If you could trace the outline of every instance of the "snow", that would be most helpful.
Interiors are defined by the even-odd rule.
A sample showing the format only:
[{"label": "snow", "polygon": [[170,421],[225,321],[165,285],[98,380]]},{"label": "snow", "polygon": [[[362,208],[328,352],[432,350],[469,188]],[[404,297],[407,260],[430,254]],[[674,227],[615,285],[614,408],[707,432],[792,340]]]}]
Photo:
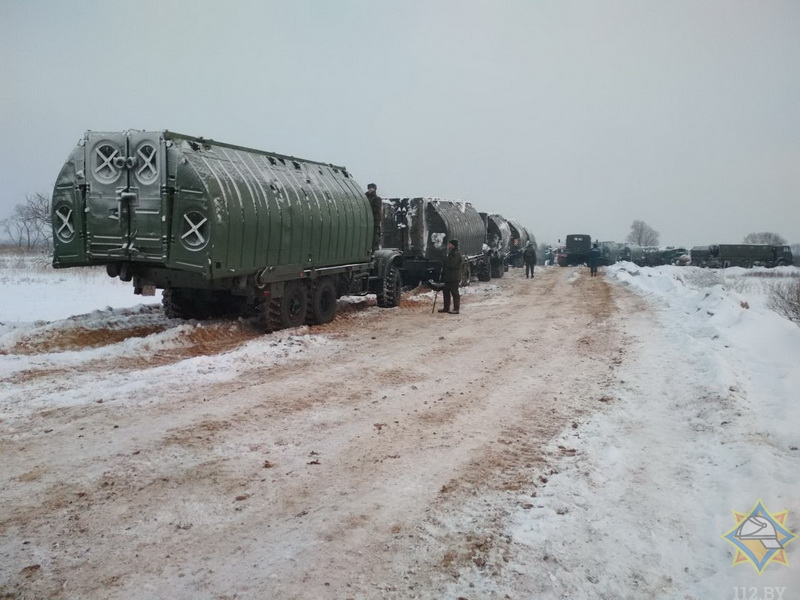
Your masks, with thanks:
[{"label": "snow", "polygon": [[[790,568],[778,564],[768,565],[760,578],[751,564],[731,566],[736,549],[721,537],[735,525],[731,510],[747,514],[760,498],[773,514],[790,508],[788,526],[797,535],[800,509],[800,408],[797,393],[800,388],[800,328],[767,308],[767,292],[772,276],[800,276],[800,268],[711,271],[692,267],[639,268],[629,262],[607,268],[606,278],[631,287],[659,308],[657,324],[630,316],[629,334],[651,343],[637,344],[637,353],[620,369],[617,395],[612,410],[597,416],[579,429],[568,429],[551,445],[554,452],[560,446],[576,450],[574,458],[563,458],[559,473],[551,477],[531,510],[518,510],[510,530],[515,541],[530,548],[531,561],[551,572],[550,585],[537,587],[538,597],[608,597],[733,598],[735,586],[780,586],[798,592],[797,549],[787,545]],[[532,565],[516,565],[523,573]]]},{"label": "snow", "polygon": [[44,256],[0,256],[0,284],[2,288],[0,295],[0,327],[27,322],[64,319],[70,316],[110,307],[121,308],[133,307],[142,304],[160,304],[160,296],[152,297],[134,296],[132,285],[109,277],[103,268],[76,268],[54,271],[49,265],[49,258]]},{"label": "snow", "polygon": [[[135,296],[131,284],[109,278],[103,269],[72,269],[57,271],[42,264],[42,260],[22,257],[0,264],[0,366],[0,379],[12,378],[32,369],[73,370],[101,361],[112,362],[116,359],[147,361],[156,351],[173,350],[191,347],[208,327],[221,328],[218,324],[208,326],[202,323],[165,319],[160,309],[160,293],[153,297]],[[221,355],[197,356],[147,370],[151,390],[180,383],[186,389],[235,380],[243,367],[256,361],[265,365],[288,362],[299,354],[336,345],[330,339],[315,335],[293,335],[306,332],[307,327],[283,331],[277,340],[251,334],[252,339]],[[46,407],[64,407],[112,400],[149,401],[138,380],[118,383],[112,370],[105,374],[94,373],[82,379],[79,386],[68,389],[43,389],[33,398],[20,396],[13,385],[0,388],[0,417],[16,418]],[[65,350],[56,347],[40,353],[20,353],[13,350],[17,345],[36,345],[58,333],[105,330],[113,331],[119,327],[153,330],[149,335],[129,337],[117,343],[101,344],[96,348]],[[227,326],[233,336],[246,325],[233,321]]]},{"label": "snow", "polygon": [[[800,590],[800,542],[787,548],[790,567],[769,564],[760,578],[750,564],[731,566],[735,550],[722,536],[735,524],[731,511],[748,512],[760,498],[772,513],[789,509],[787,528],[800,533],[800,406],[797,394],[800,389],[800,327],[767,308],[768,288],[775,279],[800,276],[800,268],[711,270],[688,267],[639,268],[630,262],[607,267],[603,275],[615,285],[630,287],[655,309],[624,316],[632,350],[616,373],[618,379],[610,405],[579,426],[566,429],[550,445],[551,452],[568,449],[528,509],[517,506],[506,521],[507,533],[524,552],[517,552],[507,567],[518,583],[505,585],[478,572],[452,586],[452,596],[482,597],[523,588],[537,598],[734,598],[734,588],[745,586],[783,586],[795,594]],[[98,270],[55,271],[35,264],[11,264],[7,258],[0,268],[0,378],[10,378],[32,368],[75,369],[85,362],[146,355],[156,348],[183,348],[202,324],[176,322],[158,331],[165,319],[156,306],[161,299],[134,296],[130,284],[119,284]],[[178,384],[197,387],[236,379],[238,366],[256,360],[270,364],[291,362],[300,352],[309,355],[337,343],[323,335],[301,335],[288,331],[277,337],[251,339],[224,354],[197,356],[148,370],[151,390]],[[65,406],[100,401],[147,402],[134,380],[123,384],[94,371],[72,389],[42,389],[36,398],[18,398],[12,385],[0,392],[0,416],[7,420],[47,406]],[[52,350],[31,354],[10,354],[9,350],[33,336],[85,326],[114,328],[119,320],[154,329],[152,334],[80,352]],[[492,499],[492,495],[475,498],[474,510]],[[492,286],[466,292],[490,296]],[[420,302],[432,301],[431,292],[413,297]],[[453,520],[470,518],[470,506]]]}]

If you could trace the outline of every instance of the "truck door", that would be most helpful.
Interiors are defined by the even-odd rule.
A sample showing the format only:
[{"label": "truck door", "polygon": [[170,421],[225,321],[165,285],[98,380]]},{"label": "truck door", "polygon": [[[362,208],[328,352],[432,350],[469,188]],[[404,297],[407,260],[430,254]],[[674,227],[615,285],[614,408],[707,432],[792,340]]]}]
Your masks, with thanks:
[{"label": "truck door", "polygon": [[94,258],[112,258],[124,260],[163,260],[162,240],[165,233],[165,224],[162,220],[161,177],[165,155],[160,135],[146,132],[100,133],[89,132],[85,145],[88,188],[86,198],[86,222],[89,257]]}]

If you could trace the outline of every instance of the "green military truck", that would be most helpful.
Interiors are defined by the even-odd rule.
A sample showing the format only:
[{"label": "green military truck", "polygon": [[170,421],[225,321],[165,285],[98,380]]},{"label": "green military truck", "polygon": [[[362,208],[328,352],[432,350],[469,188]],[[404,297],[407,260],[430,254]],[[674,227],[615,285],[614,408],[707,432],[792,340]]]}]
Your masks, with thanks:
[{"label": "green military truck", "polygon": [[511,236],[510,241],[510,249],[505,260],[509,266],[520,268],[524,266],[523,253],[526,245],[529,241],[535,246],[535,240],[528,229],[523,226],[515,219],[508,219],[507,222],[510,229]]},{"label": "green military truck", "polygon": [[601,265],[608,266],[613,264],[620,260],[621,248],[621,244],[611,241],[598,242],[601,253],[599,264]]},{"label": "green military truck", "polygon": [[367,198],[345,167],[231,145],[167,131],[88,132],[69,156],[56,181],[52,201],[54,240],[53,266],[59,268],[104,264],[110,276],[133,282],[134,293],[149,295],[162,288],[165,313],[172,317],[203,318],[231,312],[258,316],[268,330],[327,322],[334,318],[337,298],[346,294],[376,292],[380,307],[398,306],[402,283],[396,266],[400,252],[372,249],[374,218]]},{"label": "green military truck", "polygon": [[591,236],[586,234],[570,234],[565,237],[566,241],[562,252],[559,252],[557,259],[559,266],[569,266],[580,265],[588,262],[589,252],[592,247]]},{"label": "green military truck", "polygon": [[511,248],[511,240],[512,236],[511,227],[506,219],[498,214],[494,214],[480,213],[486,225],[486,238],[485,243],[488,248],[487,253],[489,258],[490,268],[490,274],[492,278],[499,278],[503,276],[508,267],[507,261]]},{"label": "green military truck", "polygon": [[668,246],[662,250],[662,256],[663,264],[680,266],[684,266],[688,264],[690,259],[688,250],[683,247],[676,247]]},{"label": "green military truck", "polygon": [[383,231],[382,246],[398,249],[402,255],[394,263],[401,275],[404,284],[413,285],[433,279],[438,281],[441,273],[441,261],[446,256],[449,241],[456,238],[459,242],[459,250],[463,258],[461,286],[468,286],[474,273],[480,281],[489,281],[491,277],[490,257],[485,246],[486,222],[470,202],[420,197],[416,198],[396,198],[384,199],[383,211],[392,215],[393,226]]},{"label": "green military truck", "polygon": [[696,266],[714,268],[743,267],[747,268],[759,266],[767,267],[786,266],[793,264],[793,257],[790,247],[786,245],[752,244],[717,244],[706,246],[694,246],[690,252],[691,265]]}]

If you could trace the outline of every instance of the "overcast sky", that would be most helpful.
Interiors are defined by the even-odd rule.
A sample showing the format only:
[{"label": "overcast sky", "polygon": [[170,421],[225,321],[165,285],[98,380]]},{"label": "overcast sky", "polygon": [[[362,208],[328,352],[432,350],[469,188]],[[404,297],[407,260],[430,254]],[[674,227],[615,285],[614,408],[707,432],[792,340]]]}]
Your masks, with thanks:
[{"label": "overcast sky", "polygon": [[634,219],[643,220],[661,233],[661,244],[688,245],[740,241],[749,232],[772,231],[800,243],[800,3],[796,0],[535,1],[473,0],[330,1],[76,0],[0,0],[0,219],[29,193],[51,190],[62,164],[85,130],[164,129],[347,166],[362,186],[375,181],[382,197],[420,195],[469,200],[480,210],[516,218],[533,231],[539,242],[553,242],[569,233],[586,233],[603,240],[624,240]]}]

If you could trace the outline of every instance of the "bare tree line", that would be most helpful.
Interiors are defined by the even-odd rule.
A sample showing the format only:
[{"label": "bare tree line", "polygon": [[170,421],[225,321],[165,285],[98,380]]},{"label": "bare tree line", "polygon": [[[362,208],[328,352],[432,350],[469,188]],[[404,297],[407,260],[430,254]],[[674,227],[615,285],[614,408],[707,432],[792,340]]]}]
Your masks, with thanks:
[{"label": "bare tree line", "polygon": [[52,230],[50,208],[50,196],[45,193],[26,194],[26,201],[15,206],[12,216],[0,221],[0,230],[13,245],[23,250],[46,249],[52,248]]},{"label": "bare tree line", "polygon": [[[654,229],[643,221],[639,220],[634,220],[631,226],[631,230],[626,238],[626,242],[642,246],[655,246],[659,245],[659,233]],[[754,232],[745,236],[742,243],[751,244],[764,244],[780,246],[787,244],[786,239],[774,232]],[[800,250],[800,244],[793,244],[792,247],[793,254],[798,255],[798,250]]]},{"label": "bare tree line", "polygon": [[627,243],[635,244],[641,246],[659,246],[659,233],[643,221],[639,220],[634,220],[631,226],[631,230],[626,239]]}]

